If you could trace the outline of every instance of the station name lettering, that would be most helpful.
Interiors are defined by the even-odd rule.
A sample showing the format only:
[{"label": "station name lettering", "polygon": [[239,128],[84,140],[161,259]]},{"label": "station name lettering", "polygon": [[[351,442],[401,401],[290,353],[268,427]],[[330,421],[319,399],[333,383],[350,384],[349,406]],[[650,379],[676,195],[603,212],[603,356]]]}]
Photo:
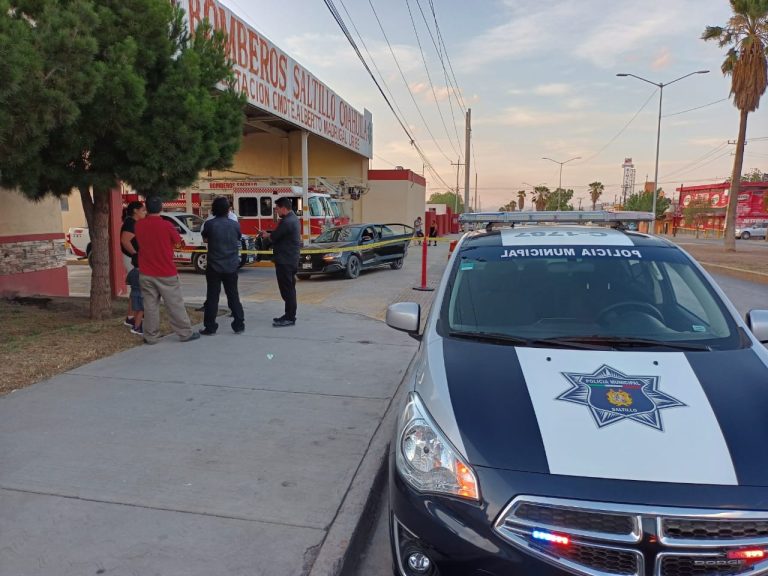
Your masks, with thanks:
[{"label": "station name lettering", "polygon": [[501,255],[501,258],[534,257],[603,257],[626,258],[642,258],[641,252],[637,250],[610,248],[519,248],[517,249],[505,249]]}]

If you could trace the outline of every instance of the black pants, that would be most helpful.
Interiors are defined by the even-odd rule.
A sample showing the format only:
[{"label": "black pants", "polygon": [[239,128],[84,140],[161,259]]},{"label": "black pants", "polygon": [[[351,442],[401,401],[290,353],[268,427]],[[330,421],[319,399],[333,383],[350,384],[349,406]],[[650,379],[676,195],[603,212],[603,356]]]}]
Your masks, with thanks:
[{"label": "black pants", "polygon": [[295,283],[296,285],[296,275],[298,268],[294,266],[276,263],[275,266],[278,285],[281,297],[285,303],[285,318],[289,320],[296,321],[297,301]]},{"label": "black pants", "polygon": [[216,320],[222,283],[227,299],[228,306],[232,312],[233,318],[231,326],[234,331],[240,331],[244,329],[244,314],[238,291],[238,272],[228,273],[215,272],[209,264],[206,271],[207,290],[204,317],[204,327],[210,331],[216,331],[218,327]]}]

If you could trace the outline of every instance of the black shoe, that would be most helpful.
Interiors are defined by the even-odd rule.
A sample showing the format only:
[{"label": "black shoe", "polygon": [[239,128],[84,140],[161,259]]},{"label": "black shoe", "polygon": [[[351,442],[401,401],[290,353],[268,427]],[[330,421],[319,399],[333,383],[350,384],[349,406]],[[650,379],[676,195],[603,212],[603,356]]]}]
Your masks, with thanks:
[{"label": "black shoe", "polygon": [[273,322],[273,327],[281,327],[292,326],[296,324],[295,320],[291,320],[286,318],[282,318],[277,320]]},{"label": "black shoe", "polygon": [[286,319],[286,316],[284,315],[279,317],[273,318],[273,323],[281,322],[281,321]]},{"label": "black shoe", "polygon": [[205,328],[201,330],[200,329],[199,334],[201,335],[208,336],[217,334],[215,330],[211,330],[207,328]]},{"label": "black shoe", "polygon": [[236,329],[233,328],[233,330],[234,334],[239,335],[239,334],[243,334],[245,330],[243,326],[242,328]]}]

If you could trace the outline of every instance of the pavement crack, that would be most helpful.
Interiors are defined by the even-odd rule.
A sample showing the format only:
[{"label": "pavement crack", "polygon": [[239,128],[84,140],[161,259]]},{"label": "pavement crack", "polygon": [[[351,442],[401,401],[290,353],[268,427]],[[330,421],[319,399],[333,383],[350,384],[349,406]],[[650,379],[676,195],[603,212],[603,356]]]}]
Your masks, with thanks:
[{"label": "pavement crack", "polygon": [[166,507],[152,506],[114,500],[109,500],[90,498],[60,493],[31,490],[4,486],[0,486],[0,490],[8,492],[51,497],[93,503],[120,506],[131,508],[183,514],[188,515],[239,521],[295,528],[310,529],[324,532],[325,530],[321,527],[268,520],[256,519],[242,516],[212,513]]}]

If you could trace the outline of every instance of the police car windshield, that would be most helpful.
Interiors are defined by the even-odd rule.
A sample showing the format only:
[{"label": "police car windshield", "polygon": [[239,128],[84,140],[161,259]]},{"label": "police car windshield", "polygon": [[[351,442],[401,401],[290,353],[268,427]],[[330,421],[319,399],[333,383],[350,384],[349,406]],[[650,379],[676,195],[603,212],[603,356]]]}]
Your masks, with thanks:
[{"label": "police car windshield", "polygon": [[692,343],[690,349],[727,348],[742,346],[736,324],[713,289],[683,253],[674,248],[661,246],[551,245],[500,246],[468,242],[457,256],[441,311],[441,329],[445,333],[497,333],[533,340],[560,338],[599,338],[606,343],[615,338],[618,345],[629,340],[675,344]]},{"label": "police car windshield", "polygon": [[360,231],[360,227],[340,227],[336,228],[332,228],[325,231],[316,238],[314,242],[324,243],[325,242],[341,242],[352,241],[356,239]]}]

